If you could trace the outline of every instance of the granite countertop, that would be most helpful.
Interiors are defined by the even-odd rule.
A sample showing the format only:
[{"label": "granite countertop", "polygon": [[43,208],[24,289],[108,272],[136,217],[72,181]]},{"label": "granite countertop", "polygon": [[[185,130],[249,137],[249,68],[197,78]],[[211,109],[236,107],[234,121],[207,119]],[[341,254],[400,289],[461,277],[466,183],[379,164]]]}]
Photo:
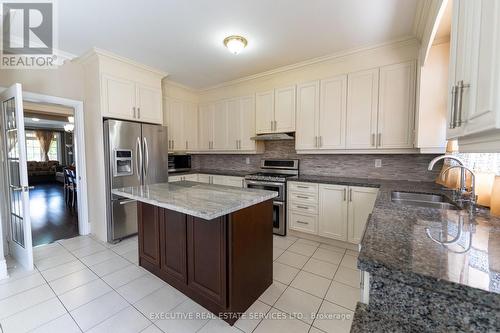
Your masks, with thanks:
[{"label": "granite countertop", "polygon": [[163,183],[133,187],[129,187],[112,190],[112,193],[124,197],[190,215],[204,219],[210,220],[239,210],[271,199],[277,196],[276,192],[263,190],[240,188],[221,185],[207,184],[185,181],[170,183]]},{"label": "granite countertop", "polygon": [[[358,260],[358,266],[361,270],[380,275],[407,284],[418,286],[457,297],[467,301],[495,308],[500,310],[500,218],[489,216],[489,211],[483,209],[471,214],[466,210],[446,210],[405,205],[391,202],[391,193],[395,191],[417,192],[443,195],[447,197],[450,193],[441,190],[441,186],[431,182],[399,181],[337,177],[311,176],[302,175],[290,180],[306,182],[378,187],[379,191],[373,211],[369,218],[361,244],[361,249]],[[457,240],[453,245],[443,245],[430,238],[438,239],[442,232],[444,241]]]}]

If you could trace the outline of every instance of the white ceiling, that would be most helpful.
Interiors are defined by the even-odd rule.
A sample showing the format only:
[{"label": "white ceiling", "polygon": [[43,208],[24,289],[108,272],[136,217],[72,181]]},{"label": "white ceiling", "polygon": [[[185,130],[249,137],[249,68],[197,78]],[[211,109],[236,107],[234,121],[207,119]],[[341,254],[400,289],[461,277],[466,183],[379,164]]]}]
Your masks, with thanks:
[{"label": "white ceiling", "polygon": [[[59,49],[79,56],[92,47],[101,48],[168,72],[172,80],[196,88],[202,88],[238,78],[340,51],[383,42],[412,35],[412,30],[417,0],[153,0],[145,1],[123,0],[58,0]],[[238,57],[230,53],[222,46],[222,40],[230,34],[241,34],[249,40],[248,47]]]}]

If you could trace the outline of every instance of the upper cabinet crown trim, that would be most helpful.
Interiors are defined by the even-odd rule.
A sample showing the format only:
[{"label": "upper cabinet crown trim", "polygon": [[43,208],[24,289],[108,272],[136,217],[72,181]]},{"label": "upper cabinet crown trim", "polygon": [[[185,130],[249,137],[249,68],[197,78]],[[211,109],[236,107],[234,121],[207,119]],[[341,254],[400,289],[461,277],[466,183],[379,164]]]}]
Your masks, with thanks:
[{"label": "upper cabinet crown trim", "polygon": [[163,78],[168,77],[169,73],[149,66],[130,59],[99,48],[94,47],[83,55],[74,60],[78,63],[84,64],[89,61],[94,57],[104,57],[118,61],[122,62],[135,67],[139,69],[147,71],[155,74]]}]

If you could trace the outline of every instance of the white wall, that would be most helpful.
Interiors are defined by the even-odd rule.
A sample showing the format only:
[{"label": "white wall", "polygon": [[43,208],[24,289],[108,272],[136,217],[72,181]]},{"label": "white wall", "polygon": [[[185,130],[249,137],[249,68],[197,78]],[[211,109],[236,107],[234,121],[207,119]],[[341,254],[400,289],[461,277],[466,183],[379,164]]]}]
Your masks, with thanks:
[{"label": "white wall", "polygon": [[83,79],[84,75],[82,66],[71,62],[66,62],[65,64],[55,69],[22,70],[4,69],[0,69],[0,86],[7,87],[15,83],[21,83],[24,91],[78,100],[84,100]]},{"label": "white wall", "polygon": [[355,52],[351,52],[330,57],[320,61],[296,68],[293,66],[285,70],[248,80],[218,87],[200,92],[200,102],[214,101],[220,99],[242,96],[255,93],[255,92],[269,90],[278,87],[321,79],[341,74],[369,69],[391,64],[399,63],[417,59],[420,45],[416,39],[414,39],[359,50]]},{"label": "white wall", "polygon": [[426,150],[431,150],[435,152],[445,151],[446,141],[448,90],[449,55],[450,43],[446,42],[431,46],[425,65],[421,68],[420,79],[420,91],[418,105],[417,134],[417,147]]}]

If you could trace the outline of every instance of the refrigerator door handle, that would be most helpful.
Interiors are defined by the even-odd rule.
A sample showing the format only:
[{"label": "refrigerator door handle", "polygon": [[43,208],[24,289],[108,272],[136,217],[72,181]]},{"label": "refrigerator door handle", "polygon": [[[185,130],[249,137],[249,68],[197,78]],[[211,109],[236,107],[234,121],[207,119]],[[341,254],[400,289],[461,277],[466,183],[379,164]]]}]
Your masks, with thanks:
[{"label": "refrigerator door handle", "polygon": [[144,168],[144,176],[147,177],[149,169],[149,150],[147,141],[146,137],[143,137],[144,147],[144,157],[145,161]]},{"label": "refrigerator door handle", "polygon": [[141,141],[139,137],[137,137],[136,144],[136,161],[137,177],[140,183],[141,179],[141,175],[143,167],[142,165],[143,163],[143,158],[142,154]]}]

